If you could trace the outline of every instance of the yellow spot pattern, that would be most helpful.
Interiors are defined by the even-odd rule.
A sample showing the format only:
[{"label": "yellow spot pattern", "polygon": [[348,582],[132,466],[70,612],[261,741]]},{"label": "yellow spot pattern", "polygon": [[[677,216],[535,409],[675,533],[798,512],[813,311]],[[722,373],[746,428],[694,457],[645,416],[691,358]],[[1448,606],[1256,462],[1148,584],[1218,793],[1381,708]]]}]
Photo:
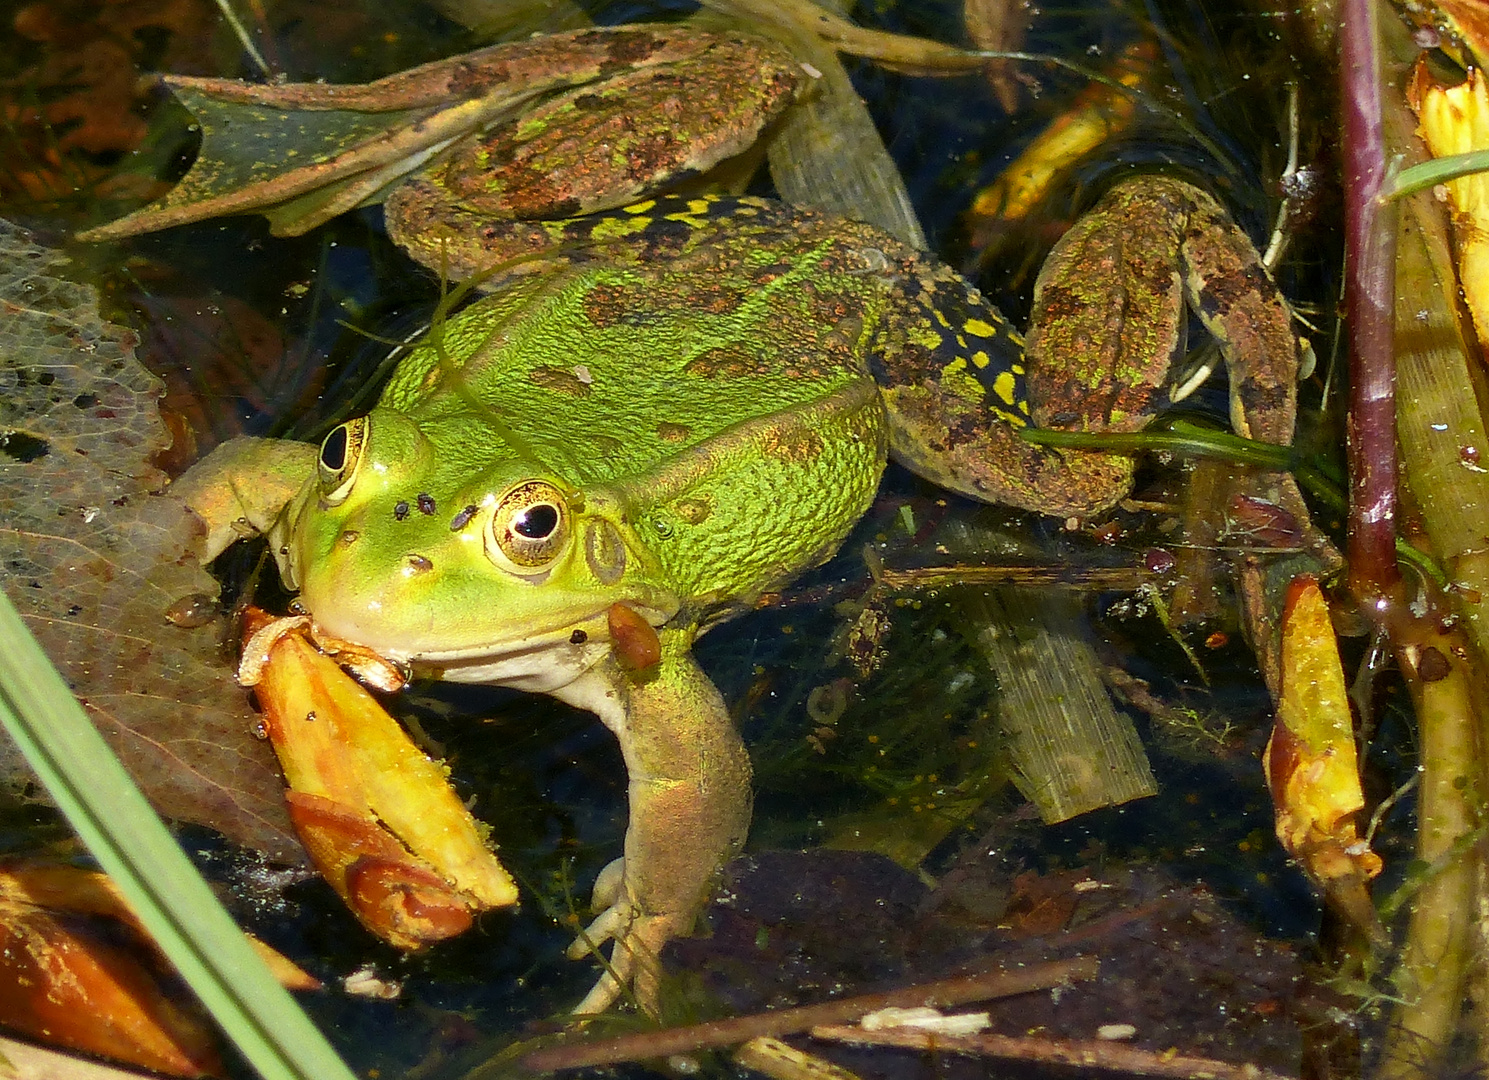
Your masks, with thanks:
[{"label": "yellow spot pattern", "polygon": [[[605,217],[595,222],[590,236],[595,240],[608,240],[624,238],[643,232],[650,224],[653,218],[639,215],[629,219],[618,217]],[[628,211],[635,209],[632,207],[627,207]]]},{"label": "yellow spot pattern", "polygon": [[698,211],[691,210],[689,211],[681,211],[665,215],[664,220],[680,222],[685,224],[694,229],[703,229],[706,224],[706,218],[697,217]]},{"label": "yellow spot pattern", "polygon": [[993,392],[1003,404],[1011,407],[1017,404],[1015,396],[1015,379],[1012,372],[1005,371],[998,374],[995,379],[993,385]]},{"label": "yellow spot pattern", "polygon": [[994,337],[997,333],[997,327],[982,319],[976,318],[969,318],[963,325],[964,330],[968,333],[981,337]]}]

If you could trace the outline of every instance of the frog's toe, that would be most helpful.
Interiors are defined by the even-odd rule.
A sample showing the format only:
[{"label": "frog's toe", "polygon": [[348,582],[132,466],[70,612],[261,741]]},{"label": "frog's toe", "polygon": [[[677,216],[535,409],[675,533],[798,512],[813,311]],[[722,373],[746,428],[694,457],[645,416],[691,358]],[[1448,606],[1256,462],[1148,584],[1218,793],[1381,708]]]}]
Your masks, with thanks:
[{"label": "frog's toe", "polygon": [[608,940],[621,940],[626,936],[629,926],[638,916],[636,909],[630,903],[612,903],[569,945],[565,955],[570,959],[580,959],[595,952]]},{"label": "frog's toe", "polygon": [[661,981],[660,950],[674,934],[673,921],[664,916],[641,916],[631,905],[618,905],[605,911],[569,950],[570,957],[583,956],[607,938],[614,940],[606,970],[588,994],[573,1010],[576,1015],[602,1012],[622,996],[625,987],[630,986],[638,1007],[648,1014],[656,1015]]},{"label": "frog's toe", "polygon": [[612,907],[620,899],[625,882],[625,869],[626,861],[623,856],[613,860],[604,867],[597,876],[592,891],[591,910],[603,911]]}]

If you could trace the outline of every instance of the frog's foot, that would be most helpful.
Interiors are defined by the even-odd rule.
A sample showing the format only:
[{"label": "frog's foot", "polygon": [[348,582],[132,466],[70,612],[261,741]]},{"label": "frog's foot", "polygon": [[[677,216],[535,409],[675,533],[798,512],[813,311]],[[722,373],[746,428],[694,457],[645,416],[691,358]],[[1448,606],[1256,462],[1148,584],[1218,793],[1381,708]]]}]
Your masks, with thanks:
[{"label": "frog's foot", "polygon": [[660,952],[667,942],[687,929],[674,914],[654,914],[645,912],[631,896],[624,882],[624,858],[613,861],[603,870],[596,881],[593,906],[604,910],[567,949],[569,959],[579,959],[592,954],[597,955],[605,941],[614,941],[604,973],[586,996],[573,1010],[576,1015],[603,1013],[630,988],[639,1007],[648,1014],[657,1014],[661,977]]}]

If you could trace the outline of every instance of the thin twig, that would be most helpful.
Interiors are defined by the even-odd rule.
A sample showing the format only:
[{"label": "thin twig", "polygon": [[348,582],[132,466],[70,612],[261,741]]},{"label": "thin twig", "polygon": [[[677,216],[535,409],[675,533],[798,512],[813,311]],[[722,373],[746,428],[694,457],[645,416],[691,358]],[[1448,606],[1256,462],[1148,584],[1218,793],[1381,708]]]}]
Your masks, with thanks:
[{"label": "thin twig", "polygon": [[229,0],[214,0],[222,16],[226,20],[245,51],[266,78],[273,79],[274,72],[256,46],[246,27],[238,18]]},{"label": "thin twig", "polygon": [[906,1029],[865,1030],[854,1026],[815,1027],[809,1032],[813,1038],[863,1045],[888,1046],[934,1052],[943,1052],[1100,1069],[1179,1080],[1290,1080],[1282,1074],[1247,1064],[1239,1064],[1163,1051],[1147,1050],[1110,1041],[1058,1039],[987,1034],[953,1037]]},{"label": "thin twig", "polygon": [[659,1031],[637,1033],[602,1039],[573,1041],[536,1050],[520,1058],[520,1065],[535,1073],[671,1056],[676,1054],[735,1045],[760,1036],[781,1036],[823,1025],[841,1024],[887,1007],[950,1006],[1041,990],[1097,976],[1099,964],[1093,956],[1075,958],[942,980],[896,990]]}]

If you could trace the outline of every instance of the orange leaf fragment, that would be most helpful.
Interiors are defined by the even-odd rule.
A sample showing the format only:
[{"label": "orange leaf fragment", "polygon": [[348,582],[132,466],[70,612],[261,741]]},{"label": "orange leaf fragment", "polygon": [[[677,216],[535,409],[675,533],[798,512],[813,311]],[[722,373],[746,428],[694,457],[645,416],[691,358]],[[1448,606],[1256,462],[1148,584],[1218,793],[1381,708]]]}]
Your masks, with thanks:
[{"label": "orange leaf fragment", "polygon": [[1354,814],[1365,806],[1359,779],[1355,740],[1345,681],[1327,605],[1315,579],[1302,575],[1291,584],[1284,610],[1281,648],[1282,686],[1273,732],[1262,761],[1275,806],[1277,838],[1327,896],[1364,929],[1372,930],[1376,920],[1364,885],[1381,871],[1382,863],[1357,833]]},{"label": "orange leaf fragment", "polygon": [[[178,1004],[162,987],[154,970],[149,943],[103,874],[65,865],[27,865],[0,867],[0,1024],[43,1042],[178,1076],[224,1075],[213,1030],[189,1000]],[[134,941],[119,941],[120,930],[106,931],[103,920],[124,924]]]},{"label": "orange leaf fragment", "polygon": [[477,912],[516,903],[517,887],[484,841],[482,829],[450,787],[443,767],[423,754],[374,697],[306,639],[302,627],[290,625],[268,645],[255,690],[265,715],[267,732],[287,776],[291,817],[315,864],[367,929],[398,947],[412,950],[467,930]]},{"label": "orange leaf fragment", "polygon": [[1154,41],[1139,41],[1128,47],[1118,59],[1110,75],[1113,83],[1093,83],[1076,98],[1068,109],[1030,142],[1024,151],[975,197],[967,215],[974,248],[996,246],[1014,226],[1024,221],[1082,158],[1126,129],[1136,111],[1137,97],[1116,87],[1136,88],[1157,63],[1158,49]]},{"label": "orange leaf fragment", "polygon": [[616,602],[609,609],[607,615],[608,628],[617,658],[623,666],[633,671],[645,671],[661,661],[661,643],[656,631],[645,618],[628,605]]}]

